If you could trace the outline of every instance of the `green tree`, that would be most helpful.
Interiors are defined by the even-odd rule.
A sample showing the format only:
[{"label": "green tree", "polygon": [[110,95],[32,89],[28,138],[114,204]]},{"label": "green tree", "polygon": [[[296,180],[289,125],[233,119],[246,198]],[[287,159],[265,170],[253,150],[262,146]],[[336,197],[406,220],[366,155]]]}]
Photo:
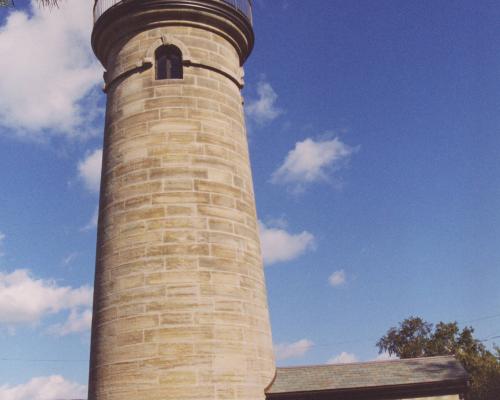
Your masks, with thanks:
[{"label": "green tree", "polygon": [[455,355],[470,375],[470,390],[467,397],[470,400],[500,400],[500,348],[495,346],[493,352],[489,351],[482,343],[473,336],[474,331],[472,327],[465,327],[461,332],[456,322],[449,323],[439,322],[436,326],[417,317],[411,317],[401,322],[398,327],[392,327],[377,343],[380,353],[387,352],[391,355],[395,355],[401,358],[409,358],[448,355]]}]

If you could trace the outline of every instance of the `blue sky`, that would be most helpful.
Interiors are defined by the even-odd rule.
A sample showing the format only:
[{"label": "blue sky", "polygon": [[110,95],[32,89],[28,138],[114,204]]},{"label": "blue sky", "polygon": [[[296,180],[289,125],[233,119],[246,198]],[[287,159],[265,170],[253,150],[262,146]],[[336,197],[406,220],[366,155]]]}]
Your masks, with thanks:
[{"label": "blue sky", "polygon": [[[307,0],[255,0],[256,47],[246,66],[246,105],[250,147],[266,269],[273,334],[279,365],[289,365],[376,359],[375,342],[387,329],[412,314],[432,322],[453,321],[474,326],[478,337],[490,346],[500,334],[500,133],[500,5],[494,1]],[[93,218],[97,207],[104,96],[99,90],[102,72],[88,45],[91,26],[90,7],[84,0],[67,0],[61,9],[47,13],[18,0],[16,10],[0,9],[0,279],[0,397],[10,400],[30,399],[44,391],[46,398],[85,394],[88,366],[90,305],[96,233]]]}]

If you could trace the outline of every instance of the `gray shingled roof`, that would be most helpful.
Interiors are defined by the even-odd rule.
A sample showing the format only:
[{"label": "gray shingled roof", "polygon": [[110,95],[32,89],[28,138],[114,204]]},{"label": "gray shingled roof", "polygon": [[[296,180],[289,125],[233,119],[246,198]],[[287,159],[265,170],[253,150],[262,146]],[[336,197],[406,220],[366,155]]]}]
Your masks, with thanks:
[{"label": "gray shingled roof", "polygon": [[272,394],[313,391],[322,391],[340,389],[348,389],[403,385],[444,382],[449,381],[467,381],[467,373],[461,364],[452,356],[444,356],[440,357],[433,357],[360,363],[278,368],[275,380],[265,393]]}]

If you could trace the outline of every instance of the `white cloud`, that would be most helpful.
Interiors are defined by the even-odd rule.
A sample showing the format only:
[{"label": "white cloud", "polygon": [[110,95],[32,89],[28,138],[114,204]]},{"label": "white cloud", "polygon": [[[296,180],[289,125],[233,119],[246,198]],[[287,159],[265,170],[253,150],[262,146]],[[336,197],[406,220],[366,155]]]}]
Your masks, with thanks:
[{"label": "white cloud", "polygon": [[353,354],[351,353],[343,352],[338,355],[331,358],[327,361],[327,364],[341,364],[358,362],[359,361],[357,357]]},{"label": "white cloud", "polygon": [[340,271],[336,271],[330,275],[329,280],[330,285],[334,287],[337,287],[342,285],[345,284],[346,280],[346,275],[344,270],[338,270]]},{"label": "white cloud", "polygon": [[98,219],[99,209],[97,205],[88,223],[82,228],[81,227],[81,231],[88,231],[96,228],[98,223]]},{"label": "white cloud", "polygon": [[293,343],[286,343],[278,344],[274,345],[274,349],[275,355],[277,360],[284,360],[292,358],[296,358],[304,356],[310,349],[314,344],[313,342],[307,339],[302,339],[298,341]]},{"label": "white cloud", "polygon": [[4,25],[0,26],[0,124],[16,135],[39,139],[45,138],[51,135],[62,135],[72,137],[85,137],[96,133],[87,126],[100,112],[90,95],[101,80],[102,69],[93,55],[90,46],[90,34],[92,27],[92,4],[87,0],[64,0],[57,9],[40,8],[36,1],[32,0],[30,12],[16,10],[9,14]]},{"label": "white cloud", "polygon": [[311,233],[304,231],[298,234],[292,234],[282,229],[269,227],[259,221],[260,234],[263,258],[266,265],[270,265],[274,263],[292,260],[298,257],[307,251],[315,249],[315,242],[314,237]]},{"label": "white cloud", "polygon": [[273,174],[271,178],[272,183],[301,185],[320,181],[328,181],[332,172],[337,170],[349,160],[355,149],[345,144],[338,138],[325,141],[316,141],[310,138],[308,138],[301,142],[297,142],[294,149],[289,152],[283,163]]},{"label": "white cloud", "polygon": [[77,322],[72,321],[72,314],[76,320],[79,312],[85,318],[85,311],[90,309],[92,302],[92,288],[88,286],[74,288],[67,286],[58,286],[54,280],[46,280],[33,278],[27,270],[19,269],[9,273],[0,273],[0,324],[11,328],[20,325],[32,325],[37,323],[46,316],[56,314],[65,311],[70,311],[70,316],[68,320],[68,327]]},{"label": "white cloud", "polygon": [[68,318],[64,323],[60,324],[55,324],[49,327],[48,332],[53,334],[57,336],[65,336],[74,333],[79,333],[89,331],[91,327],[92,317],[92,311],[89,309],[77,310],[79,309],[72,309]]},{"label": "white cloud", "polygon": [[265,224],[268,227],[278,228],[285,229],[288,227],[288,222],[284,217],[281,217],[277,218],[272,218],[266,219]]},{"label": "white cloud", "polygon": [[6,237],[6,235],[1,232],[0,233],[0,256],[3,256],[4,255],[3,250],[3,242]]},{"label": "white cloud", "polygon": [[90,153],[82,160],[78,164],[78,168],[79,176],[83,181],[87,189],[92,192],[98,192],[100,187],[101,172],[102,164],[102,149],[97,149]]},{"label": "white cloud", "polygon": [[72,399],[83,399],[87,397],[87,387],[78,383],[67,380],[61,376],[57,375],[33,378],[29,382],[15,386],[4,385],[0,386],[0,399],[5,400],[49,400]]},{"label": "white cloud", "polygon": [[259,124],[269,123],[278,117],[283,112],[276,105],[276,103],[278,96],[270,84],[264,81],[260,81],[257,86],[257,90],[258,98],[254,100],[250,100],[245,107],[245,111],[247,116]]},{"label": "white cloud", "polygon": [[71,264],[78,256],[78,252],[74,252],[67,255],[67,256],[63,258],[62,263],[65,266],[67,266]]}]

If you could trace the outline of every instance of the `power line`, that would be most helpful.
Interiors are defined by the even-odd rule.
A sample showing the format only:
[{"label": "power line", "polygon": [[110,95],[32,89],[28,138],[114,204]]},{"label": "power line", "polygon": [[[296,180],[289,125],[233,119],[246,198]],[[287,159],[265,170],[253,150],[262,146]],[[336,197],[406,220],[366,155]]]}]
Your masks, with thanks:
[{"label": "power line", "polygon": [[[0,361],[19,362],[57,362],[70,363],[89,362],[89,359],[36,359],[14,358],[5,358],[1,357]],[[351,344],[359,343],[374,342],[378,340],[378,338],[364,338],[366,339],[361,339],[345,340],[326,343],[315,343],[310,347],[330,347],[338,345]],[[500,318],[500,314],[496,314],[494,315],[484,316],[469,320],[459,322],[460,324],[464,324],[497,318]],[[484,339],[478,339],[479,342],[487,342],[496,339],[500,339],[500,335],[491,336]]]},{"label": "power line", "polygon": [[480,317],[473,319],[467,321],[463,321],[460,323],[464,324],[468,323],[481,321],[490,319],[499,318],[500,318],[500,314],[497,314],[488,316]]},{"label": "power line", "polygon": [[486,338],[482,340],[478,340],[481,342],[486,342],[491,340],[500,338],[500,335],[496,335],[495,333],[495,336],[491,336]]},{"label": "power line", "polygon": [[373,338],[369,338],[371,339],[366,338],[368,339],[363,339],[349,340],[341,341],[326,343],[320,343],[316,344],[315,342],[313,345],[315,347],[330,347],[335,345],[339,345],[357,343],[370,342],[374,342],[379,339]]},{"label": "power line", "polygon": [[89,362],[89,359],[36,359],[16,358],[0,358],[0,361],[24,362]]}]

